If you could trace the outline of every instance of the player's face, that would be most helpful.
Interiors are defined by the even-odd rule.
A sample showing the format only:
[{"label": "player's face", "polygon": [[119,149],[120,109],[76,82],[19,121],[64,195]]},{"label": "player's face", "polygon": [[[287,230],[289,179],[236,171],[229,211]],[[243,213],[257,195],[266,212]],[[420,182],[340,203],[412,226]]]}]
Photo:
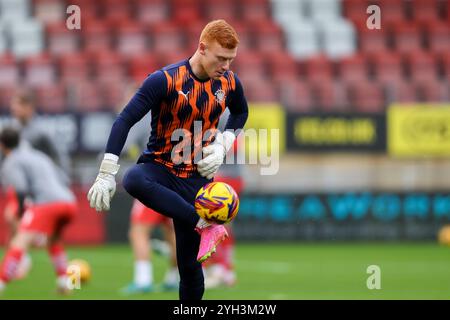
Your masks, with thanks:
[{"label": "player's face", "polygon": [[13,98],[11,102],[11,112],[13,116],[17,119],[22,122],[25,122],[32,117],[33,113],[33,108],[29,105],[22,103],[17,99]]},{"label": "player's face", "polygon": [[230,65],[236,56],[237,54],[237,48],[231,49],[223,48],[218,42],[214,41],[213,43],[204,44],[202,55],[203,59],[202,66],[209,78],[217,79],[221,77],[230,67]]}]

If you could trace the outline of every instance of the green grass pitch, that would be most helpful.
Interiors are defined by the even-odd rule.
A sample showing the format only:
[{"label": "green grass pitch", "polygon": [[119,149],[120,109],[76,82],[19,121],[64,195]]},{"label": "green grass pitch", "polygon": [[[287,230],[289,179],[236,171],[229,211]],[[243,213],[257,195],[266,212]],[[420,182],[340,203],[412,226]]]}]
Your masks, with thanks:
[{"label": "green grass pitch", "polygon": [[[432,243],[406,243],[400,244],[378,243],[374,244],[360,243],[300,243],[247,243],[238,245],[236,251],[236,266],[239,282],[233,287],[205,291],[204,299],[218,300],[231,299],[370,299],[450,299],[450,248]],[[32,250],[33,268],[27,278],[10,284],[1,299],[178,299],[177,292],[156,292],[138,296],[125,297],[117,292],[132,279],[132,256],[130,248],[124,245],[116,246],[111,245],[100,247],[68,247],[69,258],[81,258],[90,262],[92,269],[92,280],[68,297],[60,297],[54,293],[55,278],[46,251]],[[369,265],[378,265],[381,271],[381,289],[367,289],[367,280],[371,275],[366,272]],[[154,254],[154,265],[156,282],[161,282],[168,261],[163,257]]]}]

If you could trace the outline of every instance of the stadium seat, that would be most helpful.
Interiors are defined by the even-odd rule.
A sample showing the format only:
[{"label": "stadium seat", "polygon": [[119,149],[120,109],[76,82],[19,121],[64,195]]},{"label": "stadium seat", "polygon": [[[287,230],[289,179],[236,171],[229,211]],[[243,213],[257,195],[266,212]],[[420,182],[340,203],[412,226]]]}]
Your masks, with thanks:
[{"label": "stadium seat", "polygon": [[407,71],[409,71],[409,75],[412,81],[433,81],[438,78],[437,73],[437,64],[433,55],[427,52],[423,51],[418,51],[416,52],[412,52],[406,56],[407,67]]},{"label": "stadium seat", "polygon": [[264,53],[269,52],[279,52],[284,50],[284,36],[282,30],[278,26],[273,23],[269,21],[260,21],[262,22],[257,22],[253,25],[255,45],[255,49],[260,51]]},{"label": "stadium seat", "polygon": [[293,57],[283,50],[278,52],[264,54],[264,60],[266,61],[270,77],[275,81],[287,81],[296,81],[299,77],[299,71],[297,67],[297,64]]},{"label": "stadium seat", "polygon": [[443,76],[444,80],[450,83],[450,52],[446,52],[446,53],[442,55],[442,64]]},{"label": "stadium seat", "polygon": [[64,3],[58,0],[34,0],[34,16],[36,19],[44,24],[55,23],[64,21],[66,18],[66,7]]},{"label": "stadium seat", "polygon": [[305,19],[305,4],[303,0],[271,0],[272,19],[280,25],[286,30],[290,28],[292,25]]},{"label": "stadium seat", "polygon": [[[185,36],[186,46],[187,50],[191,51],[193,54],[198,47],[199,40],[200,34],[205,25],[206,21],[196,21],[184,26],[183,31]],[[240,34],[240,39],[242,42],[241,36]],[[241,46],[240,44],[240,48],[241,50]],[[245,42],[244,45],[245,47]]]},{"label": "stadium seat", "polygon": [[18,57],[25,57],[41,53],[44,49],[43,28],[40,22],[34,20],[28,19],[23,21],[19,20],[15,21],[10,25],[11,45],[11,51]]},{"label": "stadium seat", "polygon": [[31,13],[30,2],[29,0],[0,0],[0,22],[7,24],[13,23],[11,24],[17,24],[21,21],[24,21],[29,19]]},{"label": "stadium seat", "polygon": [[190,51],[173,51],[175,52],[159,53],[159,54],[155,56],[156,66],[157,69],[161,68],[165,66],[179,62],[189,57],[194,53]]},{"label": "stadium seat", "polygon": [[233,66],[232,69],[238,73],[240,77],[245,77],[249,82],[254,81],[264,80],[267,76],[266,68],[264,58],[258,51],[253,52],[245,53],[240,53],[233,62]]},{"label": "stadium seat", "polygon": [[125,56],[137,56],[146,53],[148,49],[148,34],[142,25],[136,22],[126,21],[117,25],[117,31],[116,48],[117,52]]},{"label": "stadium seat", "polygon": [[306,6],[309,10],[310,18],[318,22],[328,23],[331,21],[340,19],[341,15],[341,0],[303,0],[306,4]]},{"label": "stadium seat", "polygon": [[324,20],[320,22],[320,29],[322,37],[323,43],[323,49],[326,54],[331,58],[336,59],[353,54],[356,50],[356,35],[354,27],[351,23],[347,21],[342,19],[336,20]]},{"label": "stadium seat", "polygon": [[301,59],[305,59],[313,56],[320,53],[320,47],[318,30],[315,24],[310,21],[306,20],[301,20],[284,29],[285,32],[286,44],[288,51],[296,58]]},{"label": "stadium seat", "polygon": [[3,54],[5,55],[0,55],[0,87],[12,87],[19,83],[20,77],[20,72],[17,63],[16,59],[11,55]]},{"label": "stadium seat", "polygon": [[147,76],[157,70],[159,66],[158,65],[155,55],[151,54],[146,54],[146,55],[135,57],[129,60],[128,64],[129,68],[129,72],[128,73],[131,78],[137,83],[141,83]]},{"label": "stadium seat", "polygon": [[371,57],[371,62],[373,66],[373,69],[376,80],[380,83],[390,83],[403,81],[404,75],[402,61],[401,57],[398,53],[391,51],[382,51],[380,52],[374,52]]},{"label": "stadium seat", "polygon": [[69,85],[79,82],[85,81],[86,79],[90,77],[90,72],[89,57],[81,52],[79,53],[73,53],[61,55],[59,59],[60,78],[62,83]]},{"label": "stadium seat", "polygon": [[192,21],[196,21],[201,19],[200,2],[196,0],[172,0],[171,5],[171,13],[172,21],[177,23],[186,25],[192,22]]},{"label": "stadium seat", "polygon": [[433,21],[428,23],[426,27],[427,33],[426,38],[430,51],[434,53],[441,53],[450,52],[450,23],[446,23],[439,21]]},{"label": "stadium seat", "polygon": [[100,7],[103,12],[103,19],[111,23],[121,23],[124,21],[128,21],[132,18],[131,15],[131,1],[115,0],[102,0],[98,3],[100,3]]},{"label": "stadium seat", "polygon": [[359,83],[350,84],[348,87],[349,100],[351,105],[355,111],[361,112],[378,113],[383,111],[385,107],[385,100],[384,93],[382,88],[379,84],[372,82],[361,82]]},{"label": "stadium seat", "polygon": [[358,46],[360,51],[367,53],[373,53],[381,51],[385,51],[388,50],[388,35],[385,28],[377,29],[367,29],[365,20],[361,25],[356,25],[358,32]]},{"label": "stadium seat", "polygon": [[441,0],[414,0],[407,2],[411,7],[412,15],[414,20],[421,23],[427,23],[436,21],[439,19],[438,12],[438,2]]},{"label": "stadium seat", "polygon": [[303,73],[307,81],[312,83],[317,82],[319,83],[323,81],[330,81],[333,77],[333,65],[331,61],[327,57],[323,55],[318,55],[304,61],[303,64]]},{"label": "stadium seat", "polygon": [[406,9],[404,5],[406,1],[402,0],[378,0],[378,4],[381,11],[381,15],[382,23],[385,24],[395,23],[396,22],[405,20],[406,16]]},{"label": "stadium seat", "polygon": [[281,103],[290,111],[306,112],[312,111],[316,104],[314,98],[310,84],[304,81],[294,81],[284,82],[278,82],[278,87],[280,98]]},{"label": "stadium seat", "polygon": [[91,55],[91,60],[93,64],[93,69],[95,78],[100,82],[119,81],[123,81],[126,75],[126,69],[124,64],[124,60],[121,55],[113,51],[103,51]]},{"label": "stadium seat", "polygon": [[[250,51],[254,50],[254,36],[253,31],[251,25],[243,21],[229,21],[229,22],[234,28],[238,35],[240,43],[239,44],[239,52],[241,53],[245,51]],[[198,41],[199,33],[198,35],[197,33],[197,43]]]},{"label": "stadium seat", "polygon": [[167,2],[163,0],[136,0],[135,4],[136,6],[136,13],[137,19],[143,23],[148,24],[153,24],[161,22],[168,20],[169,14],[169,6]]},{"label": "stadium seat", "polygon": [[47,35],[47,48],[48,52],[52,55],[58,55],[75,52],[79,50],[80,46],[80,30],[68,30],[65,22],[58,22],[47,25],[46,29]]},{"label": "stadium seat", "polygon": [[236,0],[204,0],[204,17],[208,20],[220,19],[224,19],[227,21],[231,21],[236,19],[238,13],[236,4]]},{"label": "stadium seat", "polygon": [[106,110],[110,110],[114,112],[118,108],[119,104],[123,104],[124,92],[124,82],[118,81],[109,81],[106,83],[100,83],[99,86],[100,91],[99,92],[103,97],[103,103]]},{"label": "stadium seat", "polygon": [[3,27],[0,24],[0,55],[6,53],[7,47],[7,40],[5,32]]},{"label": "stadium seat", "polygon": [[338,61],[338,65],[339,79],[347,83],[353,82],[366,81],[368,80],[369,76],[368,64],[364,55],[358,54],[343,58]]},{"label": "stadium seat", "polygon": [[343,83],[337,81],[329,80],[331,81],[316,82],[312,84],[313,91],[315,96],[316,106],[322,111],[327,112],[346,111],[350,111],[350,106],[348,101],[347,92]]},{"label": "stadium seat", "polygon": [[158,23],[152,27],[152,51],[159,53],[163,53],[173,51],[179,51],[183,49],[185,42],[184,33],[179,31],[181,29],[174,24],[170,23]]},{"label": "stadium seat", "polygon": [[417,89],[411,82],[403,81],[396,82],[391,82],[385,85],[386,97],[387,104],[392,103],[413,103],[418,101]]},{"label": "stadium seat", "polygon": [[250,103],[255,102],[275,102],[279,101],[278,91],[274,86],[272,82],[267,80],[262,79],[256,80],[248,81],[244,78],[240,80],[243,82],[246,98]]},{"label": "stadium seat", "polygon": [[36,105],[39,111],[46,113],[60,113],[66,111],[66,102],[65,87],[60,84],[48,84],[46,85],[41,85],[35,86],[33,90],[36,101]]},{"label": "stadium seat", "polygon": [[82,13],[82,24],[87,21],[95,20],[99,20],[100,16],[99,10],[98,1],[86,0],[71,0],[70,3],[72,5],[77,5],[80,9]]},{"label": "stadium seat", "polygon": [[259,21],[266,21],[270,19],[270,5],[269,0],[241,0],[239,3],[238,9],[240,9],[240,17],[243,21],[247,21],[249,23],[253,23]]},{"label": "stadium seat", "polygon": [[84,51],[88,52],[92,52],[103,51],[111,50],[112,46],[112,37],[110,29],[106,23],[99,21],[95,21],[91,20],[84,23],[81,31]]},{"label": "stadium seat", "polygon": [[407,53],[415,51],[422,49],[423,45],[422,36],[422,31],[420,27],[412,21],[399,21],[390,25],[390,28],[393,34],[393,38],[396,50],[402,53]]},{"label": "stadium seat", "polygon": [[416,87],[419,94],[419,101],[430,102],[441,103],[449,100],[449,95],[447,83],[441,81],[435,80],[429,80],[425,81],[416,81]]},{"label": "stadium seat", "polygon": [[38,85],[44,85],[48,86],[56,83],[56,69],[51,58],[47,55],[43,54],[43,55],[34,56],[26,58],[24,62],[24,81],[27,86],[34,87]]},{"label": "stadium seat", "polygon": [[68,105],[78,111],[83,112],[87,112],[104,110],[103,95],[98,93],[101,92],[99,85],[95,82],[88,81],[84,81],[72,85],[72,86],[67,87],[68,101]]}]

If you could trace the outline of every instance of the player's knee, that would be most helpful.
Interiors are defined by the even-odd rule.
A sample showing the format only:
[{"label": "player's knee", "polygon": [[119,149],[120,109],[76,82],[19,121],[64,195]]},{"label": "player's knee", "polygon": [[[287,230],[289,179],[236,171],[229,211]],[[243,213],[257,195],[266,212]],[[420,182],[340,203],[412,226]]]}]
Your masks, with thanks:
[{"label": "player's knee", "polygon": [[197,286],[203,284],[204,280],[203,271],[200,263],[195,262],[197,263],[187,264],[183,264],[179,265],[179,267],[180,279],[183,284],[189,286]]}]

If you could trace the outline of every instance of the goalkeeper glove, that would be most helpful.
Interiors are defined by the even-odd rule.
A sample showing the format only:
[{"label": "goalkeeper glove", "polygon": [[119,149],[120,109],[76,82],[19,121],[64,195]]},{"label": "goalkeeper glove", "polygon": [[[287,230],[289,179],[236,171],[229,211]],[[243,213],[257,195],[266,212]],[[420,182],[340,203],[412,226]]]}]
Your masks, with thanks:
[{"label": "goalkeeper glove", "polygon": [[102,211],[110,209],[110,202],[116,190],[116,184],[115,177],[120,167],[117,163],[118,159],[117,155],[111,154],[106,154],[101,164],[98,176],[89,191],[87,197],[91,207],[96,209],[96,211]]},{"label": "goalkeeper glove", "polygon": [[203,154],[204,158],[197,163],[197,169],[201,176],[205,177],[208,179],[212,179],[222,163],[223,163],[225,156],[232,146],[236,137],[232,132],[225,131],[224,133],[218,132],[215,138],[215,141],[202,149]]}]

